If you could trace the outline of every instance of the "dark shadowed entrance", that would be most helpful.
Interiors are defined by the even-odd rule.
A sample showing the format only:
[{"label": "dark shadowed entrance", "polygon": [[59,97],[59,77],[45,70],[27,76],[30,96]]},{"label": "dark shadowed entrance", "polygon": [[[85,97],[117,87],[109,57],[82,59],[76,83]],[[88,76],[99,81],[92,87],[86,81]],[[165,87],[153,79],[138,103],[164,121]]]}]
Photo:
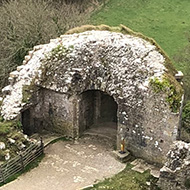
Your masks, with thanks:
[{"label": "dark shadowed entrance", "polygon": [[117,112],[118,106],[116,102],[114,101],[113,97],[109,96],[108,94],[98,90],[90,90],[82,93],[80,98],[79,109],[79,133],[80,135],[87,132],[90,133],[112,137],[116,139],[117,125]]},{"label": "dark shadowed entrance", "polygon": [[28,110],[23,111],[21,115],[23,117],[21,118],[23,130],[24,134],[31,135],[32,133],[32,129],[30,119],[31,121],[31,117],[29,116],[31,116],[30,111],[30,109],[26,109]]}]

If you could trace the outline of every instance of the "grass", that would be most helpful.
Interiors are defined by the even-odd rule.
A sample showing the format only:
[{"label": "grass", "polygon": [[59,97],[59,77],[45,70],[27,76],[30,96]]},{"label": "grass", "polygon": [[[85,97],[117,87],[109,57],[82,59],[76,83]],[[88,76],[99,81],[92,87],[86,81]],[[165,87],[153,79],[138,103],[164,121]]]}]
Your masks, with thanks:
[{"label": "grass", "polygon": [[70,141],[71,139],[67,137],[59,137],[55,139],[48,143],[46,146],[49,146],[50,144],[54,144],[58,142],[59,141]]},{"label": "grass", "polygon": [[14,127],[17,127],[17,122],[15,121],[0,121],[0,136],[4,136],[8,134],[9,132],[13,130]]},{"label": "grass", "polygon": [[[145,172],[141,174],[141,173],[131,170],[132,167],[134,167],[130,164],[127,164],[125,169],[121,172],[115,175],[114,177],[106,179],[104,181],[94,185],[93,187],[90,187],[83,190],[103,190],[107,189],[112,190],[149,190],[147,189],[155,190],[159,190],[159,189],[156,185],[157,179],[151,176],[149,171],[145,171]],[[148,183],[145,182],[149,182],[150,184],[150,186],[146,184]]]},{"label": "grass", "polygon": [[[158,43],[166,52],[171,58],[181,49],[185,47],[188,43],[186,35],[189,33],[190,25],[189,19],[190,15],[190,1],[186,0],[153,0],[109,0],[107,4],[101,9],[93,14],[89,22],[95,24],[106,24],[112,26],[117,26],[121,24],[125,25],[135,31],[143,33],[145,35],[155,39]],[[176,62],[175,65],[178,69],[179,68]]]},{"label": "grass", "polygon": [[25,167],[23,171],[21,171],[7,179],[5,182],[6,183],[0,183],[0,187],[18,178],[20,175],[30,171],[31,170],[39,165],[39,164],[42,160],[44,158],[45,154],[43,154],[40,156],[32,162]]}]

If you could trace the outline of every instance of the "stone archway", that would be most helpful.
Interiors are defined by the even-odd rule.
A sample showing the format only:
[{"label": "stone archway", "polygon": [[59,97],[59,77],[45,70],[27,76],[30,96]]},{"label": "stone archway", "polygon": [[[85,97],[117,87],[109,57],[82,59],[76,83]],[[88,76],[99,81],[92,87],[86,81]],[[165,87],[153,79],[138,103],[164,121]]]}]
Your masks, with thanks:
[{"label": "stone archway", "polygon": [[117,120],[118,122],[117,114],[118,106],[113,97],[102,91],[98,90],[89,90],[80,94],[79,109],[79,123],[78,121],[79,127],[79,135],[81,135],[86,131],[100,135],[104,135],[108,137],[110,137],[116,140],[117,128]]},{"label": "stone archway", "polygon": [[[2,89],[5,95],[0,110],[4,119],[11,120],[20,117],[20,113],[27,108],[30,108],[32,126],[38,129],[42,127],[51,131],[71,137],[77,138],[84,129],[80,127],[79,132],[79,124],[81,93],[85,96],[88,96],[87,91],[97,91],[104,92],[113,97],[118,106],[117,116],[118,130],[118,137],[122,135],[126,137],[125,140],[127,149],[135,155],[152,162],[163,163],[170,146],[175,141],[178,136],[177,130],[179,122],[179,114],[173,113],[175,111],[179,112],[182,90],[180,84],[176,81],[174,76],[177,71],[172,66],[169,59],[153,40],[131,31],[124,26],[114,28],[98,26],[90,26],[90,28],[82,27],[77,29],[77,33],[81,31],[79,34],[72,34],[75,30],[54,40],[47,44],[38,46],[25,57],[24,64],[15,71],[10,74],[10,85]],[[94,115],[87,114],[89,126],[93,126]],[[91,97],[83,99],[90,100]]]}]

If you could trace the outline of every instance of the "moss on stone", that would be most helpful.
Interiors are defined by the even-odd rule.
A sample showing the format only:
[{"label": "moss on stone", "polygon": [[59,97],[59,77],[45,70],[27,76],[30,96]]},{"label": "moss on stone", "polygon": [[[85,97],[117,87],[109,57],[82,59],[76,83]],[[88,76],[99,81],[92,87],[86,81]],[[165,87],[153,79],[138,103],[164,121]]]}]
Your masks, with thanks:
[{"label": "moss on stone", "polygon": [[34,95],[34,91],[35,92],[39,89],[34,83],[33,81],[30,85],[24,85],[22,88],[22,102],[25,103],[30,103],[30,101],[33,95]]},{"label": "moss on stone", "polygon": [[156,50],[162,54],[164,56],[165,60],[165,66],[173,76],[177,72],[172,63],[170,59],[164,50],[159,46],[155,40],[146,36],[141,33],[135,32],[129,28],[121,24],[120,26],[116,27],[112,27],[105,25],[100,25],[96,26],[92,25],[82,25],[84,26],[74,28],[66,32],[65,34],[81,33],[86,31],[95,30],[105,31],[116,32],[133,36],[141,38],[149,42],[156,47]]},{"label": "moss on stone", "polygon": [[72,123],[71,123],[67,121],[65,121],[57,117],[53,117],[55,118],[52,118],[52,122],[53,126],[52,125],[53,129],[52,127],[53,132],[54,132],[64,135],[72,137]]},{"label": "moss on stone", "polygon": [[152,79],[150,80],[150,84],[153,89],[154,92],[157,93],[164,92],[166,95],[166,103],[167,101],[169,105],[173,113],[174,112],[178,112],[181,104],[181,100],[183,92],[182,88],[181,88],[180,84],[171,77],[168,76],[170,75],[164,75],[163,79],[161,80],[157,78]]},{"label": "moss on stone", "polygon": [[74,49],[74,46],[70,46],[67,48],[60,44],[61,45],[59,45],[51,50],[50,52],[46,57],[45,61],[50,61],[54,60],[57,61],[62,59],[69,53]]},{"label": "moss on stone", "polygon": [[84,25],[80,27],[76,27],[72,29],[71,29],[64,34],[68,34],[81,33],[87,31],[96,30],[105,31],[103,30],[110,31],[119,32],[120,28],[119,30],[119,27],[111,27],[107,25],[100,25],[96,26],[92,25]]},{"label": "moss on stone", "polygon": [[186,178],[184,184],[187,189],[190,189],[190,178],[187,179]]},{"label": "moss on stone", "polygon": [[2,105],[3,101],[0,101],[0,108]]}]

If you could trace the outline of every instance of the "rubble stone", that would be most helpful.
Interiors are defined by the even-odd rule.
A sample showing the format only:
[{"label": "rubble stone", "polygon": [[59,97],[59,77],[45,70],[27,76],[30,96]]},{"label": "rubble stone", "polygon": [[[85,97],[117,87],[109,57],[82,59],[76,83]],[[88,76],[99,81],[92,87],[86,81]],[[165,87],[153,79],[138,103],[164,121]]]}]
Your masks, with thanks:
[{"label": "rubble stone", "polygon": [[165,164],[161,169],[160,172],[160,176],[159,181],[158,183],[162,190],[186,190],[190,189],[190,143],[186,143],[182,141],[176,141],[173,145],[167,156],[167,160]]}]

